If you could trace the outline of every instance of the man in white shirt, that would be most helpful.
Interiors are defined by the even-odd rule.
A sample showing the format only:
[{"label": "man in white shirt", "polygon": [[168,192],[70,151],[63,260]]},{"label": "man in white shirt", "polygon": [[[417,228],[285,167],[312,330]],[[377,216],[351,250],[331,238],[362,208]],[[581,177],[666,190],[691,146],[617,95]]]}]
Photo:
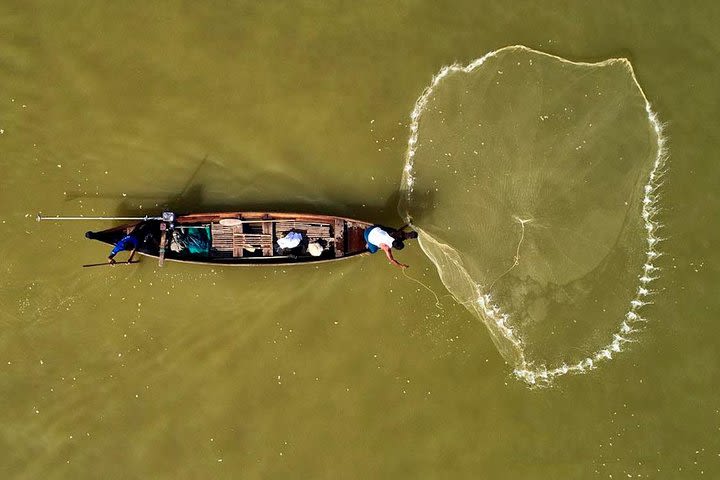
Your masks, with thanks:
[{"label": "man in white shirt", "polygon": [[410,225],[405,225],[399,229],[395,229],[378,225],[373,225],[365,230],[364,235],[366,242],[366,247],[370,253],[374,253],[381,249],[384,251],[390,263],[400,268],[406,268],[410,267],[395,260],[392,253],[392,249],[401,250],[404,248],[404,240],[417,238],[418,234],[414,231],[408,232],[403,231]]}]

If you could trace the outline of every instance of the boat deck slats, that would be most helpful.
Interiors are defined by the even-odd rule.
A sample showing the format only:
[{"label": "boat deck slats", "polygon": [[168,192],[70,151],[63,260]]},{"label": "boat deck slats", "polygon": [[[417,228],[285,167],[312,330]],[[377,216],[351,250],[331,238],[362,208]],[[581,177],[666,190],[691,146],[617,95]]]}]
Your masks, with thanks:
[{"label": "boat deck slats", "polygon": [[272,245],[272,239],[271,235],[259,234],[235,233],[233,235],[233,243],[242,245],[251,246],[263,246]]},{"label": "boat deck slats", "polygon": [[275,247],[275,240],[284,237],[291,231],[299,232],[306,236],[311,243],[317,241],[336,258],[364,250],[364,241],[362,234],[365,224],[358,222],[349,222],[344,219],[336,218],[326,222],[320,221],[293,219],[269,221],[247,222],[239,225],[222,225],[218,223],[211,223],[212,250],[217,257],[245,257],[252,258],[261,257],[258,250],[262,250],[262,257],[269,258],[276,256]]},{"label": "boat deck slats", "polygon": [[294,230],[305,233],[310,239],[327,239],[331,238],[330,229],[330,224],[328,223],[298,221],[291,220],[289,221],[284,221],[276,222],[275,227],[278,238],[284,237],[289,231]]},{"label": "boat deck slats", "polygon": [[262,247],[263,251],[263,256],[266,257],[273,256],[274,252],[272,244],[273,235],[274,231],[274,222],[263,222],[262,225],[262,230],[263,234],[268,236],[271,240],[270,245],[265,245]]},{"label": "boat deck slats", "polygon": [[334,235],[335,257],[341,257],[344,255],[345,221],[342,219],[335,219],[334,224]]},{"label": "boat deck slats", "polygon": [[220,256],[227,256],[240,257],[244,256],[244,249],[249,248],[251,250],[255,248],[262,248],[264,256],[272,256],[272,234],[256,233],[242,233],[242,225],[234,226],[225,226],[217,224],[211,224],[212,244],[212,249]]},{"label": "boat deck slats", "polygon": [[233,243],[234,244],[232,227],[227,227],[213,223],[211,226],[212,249],[220,256],[233,256],[233,250],[234,252]]}]

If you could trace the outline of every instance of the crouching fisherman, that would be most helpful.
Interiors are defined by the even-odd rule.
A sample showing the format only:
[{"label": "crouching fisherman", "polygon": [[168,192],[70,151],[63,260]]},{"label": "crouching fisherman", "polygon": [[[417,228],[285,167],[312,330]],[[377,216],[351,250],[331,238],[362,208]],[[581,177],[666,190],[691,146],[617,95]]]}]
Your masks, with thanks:
[{"label": "crouching fisherman", "polygon": [[374,225],[364,230],[364,237],[366,241],[366,247],[370,253],[376,253],[380,248],[384,251],[389,262],[394,265],[400,268],[408,268],[409,266],[401,263],[394,259],[391,249],[402,250],[404,247],[404,240],[411,239],[416,239],[418,236],[417,232],[412,231],[408,232],[403,231],[410,226],[405,225],[399,229],[395,229],[378,225]]},{"label": "crouching fisherman", "polygon": [[[119,252],[130,249],[131,253],[127,261],[128,263],[132,262],[135,254],[141,242],[142,230],[138,225],[132,231],[120,239],[115,245],[108,257],[108,262],[112,264],[116,263],[115,257]],[[89,231],[84,235],[90,239],[97,239],[97,233]]]}]

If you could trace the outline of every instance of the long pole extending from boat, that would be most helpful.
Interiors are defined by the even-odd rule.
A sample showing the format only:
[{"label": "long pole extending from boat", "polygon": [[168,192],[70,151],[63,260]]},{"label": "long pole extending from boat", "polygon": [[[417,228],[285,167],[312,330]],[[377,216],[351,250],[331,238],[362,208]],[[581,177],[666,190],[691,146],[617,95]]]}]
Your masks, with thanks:
[{"label": "long pole extending from boat", "polygon": [[[119,221],[127,221],[131,220],[142,221],[155,220],[169,222],[173,222],[175,218],[173,213],[167,212],[170,216],[162,215],[164,216],[125,217],[109,217],[99,216],[95,217],[85,216],[44,216],[37,214],[36,220],[39,222],[43,220],[49,220],[53,221],[60,220],[96,220]],[[242,224],[257,223],[273,223],[294,222],[294,219],[281,218],[273,219],[247,219],[243,220],[235,218],[221,218],[218,223],[225,226],[237,226]],[[178,227],[189,228],[193,227],[184,227],[181,223]]]},{"label": "long pole extending from boat", "polygon": [[148,216],[140,217],[104,217],[100,216],[96,217],[82,216],[43,216],[39,213],[35,219],[39,222],[43,220],[49,220],[53,221],[60,220],[107,220],[111,221],[120,220],[136,220],[140,221],[157,220],[163,220],[163,217]]}]

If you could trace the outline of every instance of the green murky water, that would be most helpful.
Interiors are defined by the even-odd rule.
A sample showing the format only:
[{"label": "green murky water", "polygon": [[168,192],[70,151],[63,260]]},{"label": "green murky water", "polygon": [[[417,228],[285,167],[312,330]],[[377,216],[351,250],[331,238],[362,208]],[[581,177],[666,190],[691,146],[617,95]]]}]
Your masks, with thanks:
[{"label": "green murky water", "polygon": [[[0,471],[3,478],[579,478],[720,478],[719,314],[718,285],[718,137],[720,10],[714,3],[681,4],[457,3],[192,3],[152,6],[141,3],[3,2],[0,6],[0,312]],[[82,238],[95,224],[34,222],[34,214],[103,215],[155,213],[168,206],[180,212],[261,208],[338,214],[390,224],[399,222],[396,206],[413,105],[440,67],[457,61],[464,64],[504,45],[522,44],[572,60],[591,61],[627,56],[665,128],[671,157],[662,192],[663,251],[653,304],[643,308],[649,322],[617,358],[586,374],[564,376],[548,388],[532,389],[513,377],[482,324],[448,296],[433,265],[415,245],[397,255],[439,295],[443,309],[436,309],[434,296],[374,256],[331,265],[260,269],[217,269],[169,264],[162,271],[151,261],[128,267],[83,269],[79,265],[104,259],[107,250]]]}]

